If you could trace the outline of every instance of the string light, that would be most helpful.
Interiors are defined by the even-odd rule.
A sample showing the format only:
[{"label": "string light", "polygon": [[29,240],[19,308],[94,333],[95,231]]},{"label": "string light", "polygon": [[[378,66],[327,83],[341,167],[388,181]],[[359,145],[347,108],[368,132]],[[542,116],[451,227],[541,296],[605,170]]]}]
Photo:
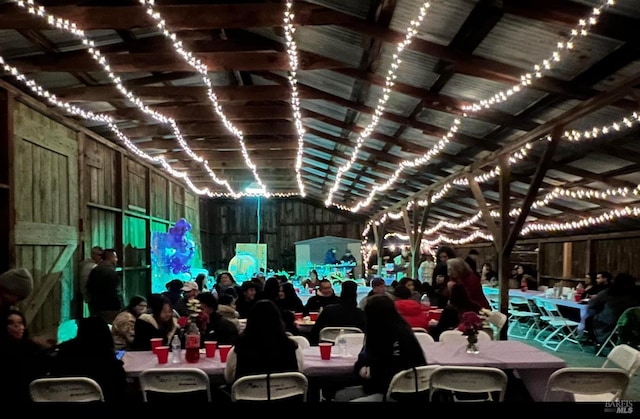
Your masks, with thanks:
[{"label": "string light", "polygon": [[[340,209],[355,212],[372,204],[373,198],[377,193],[385,191],[393,185],[407,167],[417,167],[427,163],[440,153],[445,147],[455,136],[461,123],[460,119],[456,118],[445,136],[430,150],[422,156],[411,161],[406,160],[399,163],[398,167],[392,176],[385,182],[379,185],[373,186],[368,196],[354,205],[350,207],[342,205],[333,205]],[[615,4],[614,0],[609,0],[598,8],[593,9],[587,19],[582,19],[577,25],[583,29],[578,33],[582,36],[586,36],[588,32],[585,28],[593,26],[597,21],[596,17],[604,7],[609,7]],[[521,90],[520,85],[511,89],[511,93],[507,93],[501,92],[496,95],[500,97],[500,101],[505,101],[514,94]],[[560,57],[559,52],[555,51],[552,54],[552,59],[548,62],[544,62],[545,66],[551,66],[551,61],[559,61]],[[569,49],[573,48],[573,37],[570,40],[563,44],[563,48]],[[524,74],[525,86],[531,85],[532,76],[528,77]],[[465,118],[469,117],[467,113],[473,109],[466,109],[462,116]],[[570,36],[575,37],[577,33]]]},{"label": "string light", "polygon": [[197,188],[190,179],[186,173],[175,170],[171,166],[165,159],[148,155],[141,150],[124,134],[119,130],[114,121],[110,116],[102,114],[96,114],[90,111],[87,111],[69,103],[60,100],[53,94],[22,73],[15,67],[5,63],[4,58],[0,55],[0,64],[8,74],[24,85],[36,95],[51,105],[56,107],[68,114],[80,117],[86,120],[103,123],[107,125],[112,132],[120,139],[126,148],[142,159],[154,164],[162,166],[169,174],[177,179],[184,181],[193,192],[199,195],[213,195],[208,188]]},{"label": "string light", "polygon": [[589,34],[589,30],[598,23],[598,18],[605,9],[615,4],[614,0],[606,0],[598,7],[592,9],[588,17],[579,19],[577,24],[569,33],[568,39],[557,43],[556,49],[552,51],[550,56],[533,66],[533,71],[525,73],[520,76],[520,82],[512,86],[508,89],[500,91],[489,98],[463,107],[463,110],[467,112],[476,112],[484,109],[488,109],[496,104],[504,102],[524,89],[532,84],[534,79],[540,79],[549,70],[553,68],[554,64],[560,62],[563,51],[569,51],[573,49],[575,41],[580,37],[585,37]]},{"label": "string light", "polygon": [[[338,168],[333,184],[325,202],[326,207],[333,205],[333,195],[339,189],[341,176],[350,169],[355,161],[360,150],[366,140],[371,134],[377,126],[385,110],[386,104],[390,96],[391,88],[394,84],[401,61],[400,56],[406,47],[411,44],[413,37],[418,33],[417,29],[420,25],[425,17],[430,6],[430,1],[425,1],[420,8],[417,19],[411,20],[410,24],[406,32],[405,37],[397,46],[385,80],[385,86],[379,99],[373,114],[371,121],[359,135],[357,139],[356,144],[349,160],[343,165]],[[346,206],[341,208],[347,210]]]},{"label": "string light", "polygon": [[[166,23],[162,16],[153,6],[155,0],[139,0],[141,4],[145,7],[147,13],[156,23],[156,25],[161,34],[170,41],[175,51],[193,68],[200,74],[201,78],[207,89],[207,95],[216,113],[230,133],[236,137],[246,164],[251,170],[257,183],[265,193],[257,195],[264,196],[271,196],[266,191],[266,187],[262,182],[258,174],[256,165],[251,161],[244,139],[242,131],[233,125],[224,113],[216,95],[215,95],[209,75],[207,66],[194,56],[192,52],[188,51],[183,45],[182,41],[178,40],[176,35],[168,30]],[[257,194],[244,195],[245,196],[251,196]]]},{"label": "string light", "polygon": [[80,39],[92,58],[99,64],[118,90],[122,94],[145,114],[166,125],[169,125],[181,147],[191,159],[201,164],[214,182],[225,187],[233,197],[238,197],[243,196],[233,191],[228,181],[218,178],[209,166],[207,161],[197,155],[191,150],[181,134],[176,122],[172,119],[153,110],[148,107],[136,96],[124,86],[120,78],[114,74],[106,59],[95,45],[95,43],[87,37],[83,30],[79,29],[76,24],[66,19],[60,18],[48,13],[44,7],[35,4],[34,0],[29,0],[23,1],[21,0],[17,2],[19,7],[27,10],[29,14],[37,16],[46,20],[48,24],[56,28],[72,34]]},{"label": "string light", "polygon": [[295,29],[293,25],[293,21],[295,16],[292,10],[293,4],[293,0],[287,0],[285,8],[283,28],[284,27],[287,50],[290,64],[290,69],[288,78],[291,89],[291,104],[296,130],[298,134],[298,146],[295,169],[298,186],[301,196],[304,197],[305,193],[301,172],[305,130],[302,124],[299,94],[297,80],[297,74],[299,63],[297,48],[294,38]]}]

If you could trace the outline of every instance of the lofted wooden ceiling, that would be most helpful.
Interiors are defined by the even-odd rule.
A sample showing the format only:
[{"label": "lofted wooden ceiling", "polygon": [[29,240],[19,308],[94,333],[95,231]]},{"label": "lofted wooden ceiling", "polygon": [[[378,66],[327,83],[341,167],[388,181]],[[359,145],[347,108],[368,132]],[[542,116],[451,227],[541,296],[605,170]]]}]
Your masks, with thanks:
[{"label": "lofted wooden ceiling", "polygon": [[[485,214],[531,206],[524,228],[530,223],[530,234],[553,234],[554,229],[537,232],[533,226],[575,222],[619,210],[639,208],[640,158],[638,120],[632,116],[640,107],[640,0],[619,0],[603,9],[596,25],[588,27],[588,36],[572,36],[570,31],[604,3],[598,0],[434,0],[401,58],[394,82],[373,133],[358,143],[358,135],[369,125],[381,97],[394,53],[423,2],[412,0],[295,0],[293,6],[299,64],[296,76],[304,138],[299,176],[307,197],[321,204],[331,197],[331,204],[378,220],[431,201],[425,230],[447,221],[431,235],[462,239],[479,230],[490,235],[493,229],[481,219],[467,226],[457,225],[481,211]],[[153,111],[174,119],[189,149],[207,161],[210,171],[239,193],[256,181],[256,174],[270,193],[300,194],[295,161],[300,150],[292,106],[291,67],[283,24],[285,1],[220,1],[158,0],[153,8],[164,20],[167,28],[207,69],[212,88],[226,118],[243,133],[244,148],[213,107],[201,75],[179,55],[142,4],[133,0],[40,0],[34,6],[45,6],[47,14],[70,20],[87,33],[123,85]],[[115,86],[78,37],[56,28],[11,1],[0,1],[0,54],[4,60],[66,102],[113,118],[121,132],[146,154],[163,157],[175,170],[186,171],[194,185],[220,195],[230,191],[213,180],[209,171],[180,145],[172,128],[141,110]],[[571,38],[575,48],[562,51],[562,59],[512,98],[477,112],[468,112],[466,107],[511,88]],[[618,221],[567,229],[572,234],[639,228],[634,217],[622,216]],[[564,132],[619,124],[622,129],[584,141],[568,141]],[[500,208],[500,178],[481,179],[499,166],[507,173],[510,203]],[[76,119],[120,145],[121,141],[106,124]],[[556,188],[583,193],[581,197],[557,196],[538,203]],[[433,150],[459,119],[458,130],[438,153]],[[402,219],[388,217],[388,230],[406,231]],[[617,196],[590,196],[588,191],[615,191]],[[352,165],[340,175],[335,193],[331,193],[339,170],[351,161]],[[25,86],[5,72],[3,79],[25,90]],[[459,184],[470,176],[480,183]],[[526,157],[516,153],[528,144]],[[255,174],[247,165],[247,158],[256,166]],[[428,154],[429,161],[415,163]]]}]

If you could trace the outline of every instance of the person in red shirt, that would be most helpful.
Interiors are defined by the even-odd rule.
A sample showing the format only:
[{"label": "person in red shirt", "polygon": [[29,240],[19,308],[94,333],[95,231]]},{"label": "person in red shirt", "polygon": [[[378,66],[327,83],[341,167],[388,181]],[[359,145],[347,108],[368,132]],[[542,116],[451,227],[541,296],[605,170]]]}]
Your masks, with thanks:
[{"label": "person in red shirt", "polygon": [[419,302],[412,298],[412,294],[410,289],[403,285],[398,285],[394,291],[396,308],[405,320],[409,323],[411,327],[419,327],[428,330],[429,324],[429,317],[428,312],[424,311],[421,304]]}]

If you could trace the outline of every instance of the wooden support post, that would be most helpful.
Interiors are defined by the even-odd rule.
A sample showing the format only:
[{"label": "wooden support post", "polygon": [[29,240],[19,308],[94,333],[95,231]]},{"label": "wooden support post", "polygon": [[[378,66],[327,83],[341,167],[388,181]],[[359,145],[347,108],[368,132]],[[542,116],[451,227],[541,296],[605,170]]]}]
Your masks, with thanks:
[{"label": "wooden support post", "polygon": [[[500,212],[499,235],[494,237],[494,241],[498,249],[498,270],[500,289],[500,311],[504,314],[508,314],[509,279],[511,271],[509,257],[504,251],[504,243],[507,241],[510,227],[510,219],[509,215],[510,207],[510,191],[511,175],[508,157],[500,157],[500,164],[501,174],[499,180],[500,206]],[[500,335],[500,340],[507,340],[507,328],[502,328]]]},{"label": "wooden support post", "polygon": [[562,274],[563,278],[570,278],[573,276],[572,269],[572,242],[563,242],[563,255],[562,270]]},{"label": "wooden support post", "polygon": [[497,245],[499,242],[498,238],[500,238],[501,234],[500,230],[496,224],[491,216],[488,205],[480,188],[473,175],[468,173],[467,178],[473,194],[478,204],[478,206],[482,214],[484,222],[494,238],[494,246],[498,252],[501,250]]}]

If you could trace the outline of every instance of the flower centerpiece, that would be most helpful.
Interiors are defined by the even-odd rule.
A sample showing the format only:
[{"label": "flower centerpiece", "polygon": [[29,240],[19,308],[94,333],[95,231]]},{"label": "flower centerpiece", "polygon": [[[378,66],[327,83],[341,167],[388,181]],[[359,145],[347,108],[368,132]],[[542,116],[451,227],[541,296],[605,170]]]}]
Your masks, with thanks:
[{"label": "flower centerpiece", "polygon": [[479,330],[483,327],[483,321],[479,314],[475,312],[470,311],[463,313],[461,321],[457,329],[461,331],[463,335],[467,336],[467,353],[480,353],[477,345],[478,339],[478,334]]},{"label": "flower centerpiece", "polygon": [[187,308],[189,312],[188,320],[187,324],[189,323],[193,323],[196,325],[200,332],[204,332],[209,321],[209,315],[201,309],[200,301],[196,298],[187,301]]}]

